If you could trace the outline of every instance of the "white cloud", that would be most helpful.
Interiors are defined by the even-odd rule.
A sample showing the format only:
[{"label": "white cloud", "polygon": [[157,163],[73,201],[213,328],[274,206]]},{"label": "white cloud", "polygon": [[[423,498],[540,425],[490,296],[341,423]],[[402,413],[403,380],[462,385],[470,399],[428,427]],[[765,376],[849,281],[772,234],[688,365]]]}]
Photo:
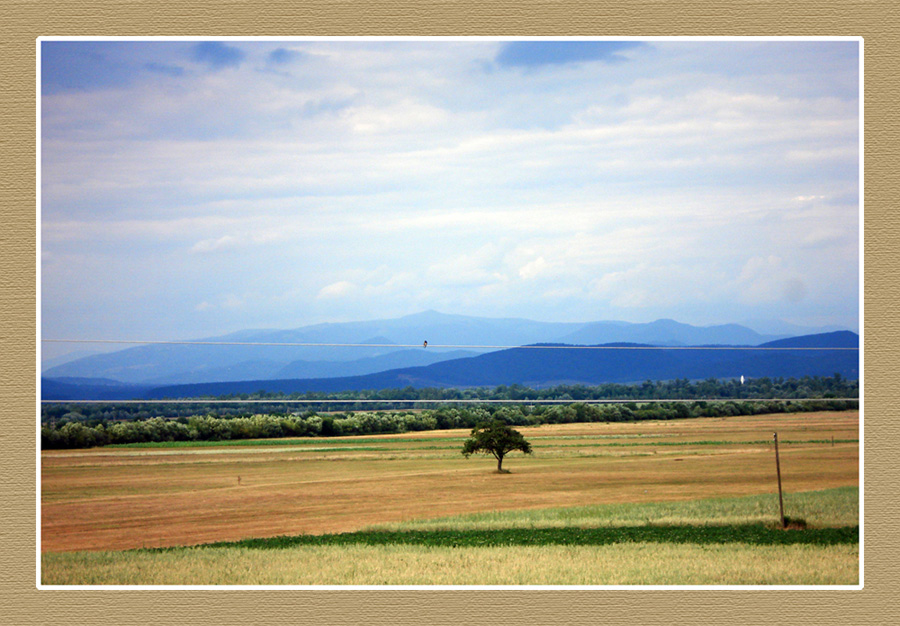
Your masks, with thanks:
[{"label": "white cloud", "polygon": [[709,286],[721,283],[720,270],[714,266],[688,266],[642,263],[631,268],[605,273],[591,283],[592,296],[601,298],[614,307],[626,309],[641,309],[648,308],[663,310],[667,307],[680,307],[687,304],[700,308],[710,301],[712,295]]},{"label": "white cloud", "polygon": [[380,282],[376,282],[368,284],[363,288],[365,295],[381,297],[386,296],[397,296],[404,292],[417,291],[420,280],[416,273],[412,272],[401,272]]},{"label": "white cloud", "polygon": [[786,155],[786,160],[789,161],[799,162],[808,165],[821,165],[825,162],[847,163],[851,163],[857,159],[859,154],[858,149],[854,146],[828,146],[820,148],[795,150],[789,150]]},{"label": "white cloud", "polygon": [[771,255],[767,257],[754,257],[747,260],[735,282],[737,297],[743,302],[749,304],[762,304],[784,302],[796,303],[803,300],[807,293],[807,288],[801,276],[789,268],[780,256]]},{"label": "white cloud", "polygon": [[226,235],[216,239],[205,239],[198,242],[191,247],[191,252],[202,254],[237,248],[240,243],[239,239],[230,235]]},{"label": "white cloud", "polygon": [[541,256],[525,264],[519,269],[518,274],[523,279],[528,280],[536,278],[546,273],[549,266],[545,259]]},{"label": "white cloud", "polygon": [[339,281],[328,285],[320,289],[316,297],[318,299],[339,299],[354,295],[359,292],[359,287],[353,283],[348,281]]},{"label": "white cloud", "polygon": [[58,242],[76,241],[91,242],[109,239],[119,240],[150,239],[158,241],[196,236],[197,233],[220,231],[224,228],[231,228],[239,223],[239,219],[213,215],[176,217],[171,219],[140,219],[112,220],[88,216],[78,219],[44,219],[41,226],[42,238],[47,241]]},{"label": "white cloud", "polygon": [[193,307],[194,311],[200,312],[228,310],[236,310],[243,309],[247,302],[246,297],[239,296],[235,294],[229,293],[214,299],[219,303],[214,304],[206,300],[200,302]]},{"label": "white cloud", "polygon": [[856,243],[857,233],[844,228],[840,228],[828,225],[818,227],[812,227],[804,234],[800,240],[801,245],[805,247],[814,247],[818,248],[824,245],[846,242]]},{"label": "white cloud", "polygon": [[[60,306],[57,322],[99,311],[104,290],[127,300],[136,279],[145,293],[183,293],[185,311],[206,310],[224,326],[301,324],[303,315],[339,315],[349,319],[427,308],[550,318],[564,311],[593,311],[598,304],[645,312],[669,306],[708,317],[737,303],[778,316],[784,305],[830,308],[845,294],[858,294],[858,99],[854,95],[857,66],[838,44],[657,42],[625,63],[548,68],[538,73],[485,71],[500,45],[491,41],[233,42],[248,53],[242,66],[212,75],[187,62],[182,77],[136,74],[125,84],[100,90],[59,91],[42,100],[42,244],[44,301]],[[280,45],[304,53],[273,71],[265,56]],[[162,46],[159,64],[178,66],[177,48]],[[248,307],[249,302],[291,302],[295,307]],[[195,286],[213,282],[217,292],[198,293]],[[154,59],[152,45],[142,50],[142,61]]]},{"label": "white cloud", "polygon": [[361,133],[385,133],[403,131],[428,129],[447,122],[449,118],[448,113],[440,108],[409,100],[404,100],[387,106],[368,106],[354,107],[346,111],[343,116],[353,131]]},{"label": "white cloud", "polygon": [[427,269],[425,273],[425,280],[436,287],[447,286],[459,287],[463,286],[478,287],[493,283],[505,281],[506,277],[500,268],[501,254],[499,247],[491,242],[470,253],[459,255],[431,265]]},{"label": "white cloud", "polygon": [[238,309],[242,308],[246,305],[246,301],[243,297],[233,294],[228,294],[223,298],[222,306],[227,309]]}]

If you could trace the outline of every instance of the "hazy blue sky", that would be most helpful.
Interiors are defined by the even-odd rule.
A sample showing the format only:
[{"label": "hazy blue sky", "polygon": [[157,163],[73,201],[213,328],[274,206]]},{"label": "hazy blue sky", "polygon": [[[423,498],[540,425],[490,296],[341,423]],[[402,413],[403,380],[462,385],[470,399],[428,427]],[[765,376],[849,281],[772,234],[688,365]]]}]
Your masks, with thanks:
[{"label": "hazy blue sky", "polygon": [[393,317],[429,309],[450,313],[558,321],[675,319],[701,325],[772,317],[807,325],[836,324],[859,328],[859,74],[857,41],[766,41],[526,42],[471,40],[44,41],[41,45],[41,216],[42,327],[44,338],[195,338],[246,328],[292,328],[312,323]]}]

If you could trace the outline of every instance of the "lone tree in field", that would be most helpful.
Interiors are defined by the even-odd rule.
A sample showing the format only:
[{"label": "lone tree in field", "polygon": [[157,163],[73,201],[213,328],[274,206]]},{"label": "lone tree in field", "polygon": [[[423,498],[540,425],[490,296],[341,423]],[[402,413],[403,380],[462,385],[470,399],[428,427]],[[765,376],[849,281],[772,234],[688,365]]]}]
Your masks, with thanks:
[{"label": "lone tree in field", "polygon": [[519,432],[513,429],[503,421],[494,420],[489,423],[477,425],[471,432],[470,437],[465,442],[461,453],[467,458],[472,454],[479,453],[492,454],[497,460],[497,472],[503,472],[502,465],[504,456],[511,451],[519,450],[526,454],[531,454],[532,450],[530,445]]}]

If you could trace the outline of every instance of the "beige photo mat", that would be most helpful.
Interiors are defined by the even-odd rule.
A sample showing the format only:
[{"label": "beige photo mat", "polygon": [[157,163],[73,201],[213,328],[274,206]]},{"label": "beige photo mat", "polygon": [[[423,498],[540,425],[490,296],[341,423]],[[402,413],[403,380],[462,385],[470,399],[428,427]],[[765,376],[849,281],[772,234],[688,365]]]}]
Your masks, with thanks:
[{"label": "beige photo mat", "polygon": [[[0,457],[3,476],[2,566],[0,570],[0,614],[4,623],[139,624],[451,624],[486,623],[549,624],[749,624],[753,623],[880,624],[896,619],[896,547],[898,532],[895,510],[897,428],[890,410],[897,392],[885,379],[895,363],[896,251],[898,224],[894,202],[897,183],[897,12],[892,2],[668,2],[664,1],[483,3],[432,0],[423,2],[132,2],[123,0],[86,2],[5,2],[4,55],[2,101],[4,185],[1,197],[4,223],[0,309],[4,319],[2,371],[5,384],[3,453]],[[864,589],[855,591],[637,590],[289,590],[196,590],[72,591],[38,590],[36,578],[36,262],[36,39],[42,36],[94,36],[631,36],[859,36],[864,40],[864,356]]]}]

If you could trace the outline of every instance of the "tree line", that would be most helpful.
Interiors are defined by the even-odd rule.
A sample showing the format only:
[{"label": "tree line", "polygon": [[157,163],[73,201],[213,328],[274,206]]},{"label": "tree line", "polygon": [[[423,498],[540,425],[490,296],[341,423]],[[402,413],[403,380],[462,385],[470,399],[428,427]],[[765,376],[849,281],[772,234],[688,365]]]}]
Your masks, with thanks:
[{"label": "tree line", "polygon": [[623,399],[643,400],[662,399],[750,399],[771,398],[798,399],[848,397],[858,397],[858,381],[847,379],[836,372],[832,377],[806,376],[799,378],[764,377],[744,380],[711,378],[701,381],[682,379],[652,381],[648,380],[638,384],[605,383],[600,385],[564,384],[538,389],[516,384],[461,389],[457,388],[412,387],[324,393],[326,392],[286,393],[261,390],[250,394],[231,394],[214,397],[219,400],[277,400],[355,400],[494,400],[600,400]]},{"label": "tree line", "polygon": [[308,411],[286,414],[259,413],[248,416],[193,415],[189,417],[159,417],[114,421],[88,419],[71,411],[61,419],[44,423],[41,429],[41,449],[82,448],[120,444],[156,442],[201,441],[295,437],[330,437],[348,435],[382,434],[441,429],[472,428],[496,420],[515,426],[585,422],[622,422],[819,411],[858,410],[858,400],[823,399],[815,400],[743,401],[739,400],[605,404],[599,405],[580,402],[550,405],[496,405],[446,406],[418,411],[356,411],[324,414]]},{"label": "tree line", "polygon": [[[262,391],[251,394],[232,394],[208,398],[209,402],[188,404],[179,402],[119,404],[113,402],[98,404],[54,403],[42,405],[42,422],[52,424],[68,421],[78,421],[94,423],[128,420],[145,420],[153,417],[188,418],[197,415],[211,415],[219,417],[249,417],[254,414],[286,415],[322,407],[313,403],[304,405],[301,401],[342,401],[330,406],[333,411],[364,411],[372,409],[371,405],[356,400],[377,401],[380,410],[399,410],[409,408],[409,404],[391,403],[397,400],[412,401],[416,400],[429,401],[525,400],[571,402],[596,400],[645,400],[674,399],[691,400],[780,398],[798,399],[859,398],[859,383],[836,374],[832,377],[774,378],[748,379],[742,385],[739,380],[717,380],[691,381],[684,379],[665,381],[647,381],[640,384],[628,385],[610,383],[595,386],[579,385],[558,385],[542,389],[534,389],[517,384],[474,389],[412,388],[326,393],[315,392],[286,394]],[[248,411],[247,405],[222,405],[216,401],[261,400]],[[288,406],[279,400],[292,401]]]}]

